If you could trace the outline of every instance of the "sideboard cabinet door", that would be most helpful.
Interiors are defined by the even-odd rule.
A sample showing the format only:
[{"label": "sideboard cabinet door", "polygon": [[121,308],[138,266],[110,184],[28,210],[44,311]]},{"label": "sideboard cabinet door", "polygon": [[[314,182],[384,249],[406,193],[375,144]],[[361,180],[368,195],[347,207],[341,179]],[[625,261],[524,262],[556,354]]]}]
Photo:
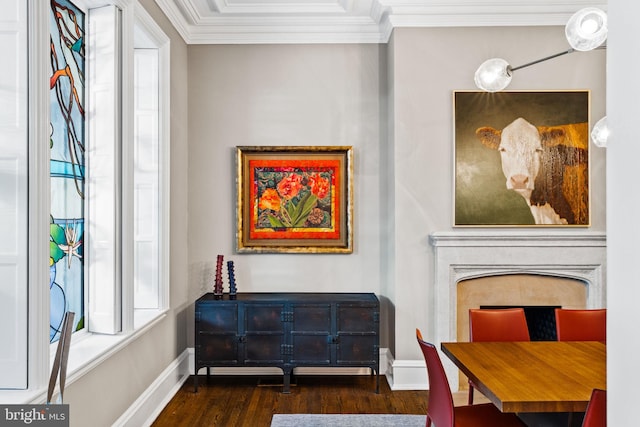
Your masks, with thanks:
[{"label": "sideboard cabinet door", "polygon": [[293,314],[291,325],[291,337],[293,352],[291,360],[291,364],[297,366],[303,366],[307,365],[318,366],[330,365],[331,361],[331,344],[332,340],[331,329],[331,313],[332,309],[331,304],[293,304],[292,310]]},{"label": "sideboard cabinet door", "polygon": [[244,328],[244,344],[245,351],[242,357],[244,364],[249,365],[279,365],[283,364],[287,355],[287,349],[285,346],[285,330],[283,320],[283,316],[285,315],[284,304],[280,303],[276,304],[258,303],[244,303],[244,317],[245,321]]},{"label": "sideboard cabinet door", "polygon": [[379,354],[379,338],[378,334],[379,326],[379,321],[378,306],[366,305],[337,304],[337,315],[336,364],[342,366],[348,366],[377,365]]},{"label": "sideboard cabinet door", "polygon": [[202,366],[213,364],[238,365],[238,312],[236,304],[219,304],[211,307],[203,306],[196,313],[196,327],[199,351],[196,352],[199,360],[197,366]]}]

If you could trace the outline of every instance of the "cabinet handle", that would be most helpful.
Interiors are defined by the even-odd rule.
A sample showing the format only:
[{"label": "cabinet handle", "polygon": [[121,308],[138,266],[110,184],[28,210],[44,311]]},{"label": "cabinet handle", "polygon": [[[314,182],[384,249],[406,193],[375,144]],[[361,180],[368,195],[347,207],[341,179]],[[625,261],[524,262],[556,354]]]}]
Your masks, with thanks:
[{"label": "cabinet handle", "polygon": [[281,346],[281,355],[285,356],[288,355],[293,355],[293,345],[283,344]]},{"label": "cabinet handle", "polygon": [[238,342],[241,343],[245,343],[246,341],[246,336],[239,336],[238,338]]}]

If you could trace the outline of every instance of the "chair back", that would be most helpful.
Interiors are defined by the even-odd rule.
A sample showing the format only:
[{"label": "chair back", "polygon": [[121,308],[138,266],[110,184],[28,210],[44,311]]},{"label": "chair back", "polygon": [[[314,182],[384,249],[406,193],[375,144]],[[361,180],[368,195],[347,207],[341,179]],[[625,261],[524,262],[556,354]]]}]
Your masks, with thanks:
[{"label": "chair back", "polygon": [[507,308],[503,309],[470,309],[469,314],[470,330],[469,328],[470,341],[494,342],[511,341],[530,341],[530,336],[525,315],[523,308]]},{"label": "chair back", "polygon": [[606,408],[607,404],[606,394],[606,390],[594,389],[587,407],[583,421],[582,427],[606,427],[607,423],[607,412]]},{"label": "chair back", "polygon": [[454,412],[453,399],[447,378],[439,356],[437,350],[434,345],[423,341],[420,331],[416,328],[416,337],[425,359],[429,383],[428,406],[427,412],[428,416],[437,427],[454,427]]},{"label": "chair back", "polygon": [[555,309],[557,339],[560,341],[599,341],[606,342],[606,309]]}]

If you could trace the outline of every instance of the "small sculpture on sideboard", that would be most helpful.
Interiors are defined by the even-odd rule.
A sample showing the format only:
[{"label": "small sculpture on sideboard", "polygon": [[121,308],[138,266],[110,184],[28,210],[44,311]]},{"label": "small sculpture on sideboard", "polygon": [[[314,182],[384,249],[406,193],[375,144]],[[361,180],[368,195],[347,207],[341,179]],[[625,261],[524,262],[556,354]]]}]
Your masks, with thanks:
[{"label": "small sculpture on sideboard", "polygon": [[223,293],[222,270],[223,259],[223,255],[217,255],[217,263],[215,276],[214,287],[214,299],[222,299]]},{"label": "small sculpture on sideboard", "polygon": [[228,271],[229,289],[229,298],[232,299],[236,299],[237,297],[237,290],[235,280],[234,264],[233,261],[228,261],[227,264]]}]

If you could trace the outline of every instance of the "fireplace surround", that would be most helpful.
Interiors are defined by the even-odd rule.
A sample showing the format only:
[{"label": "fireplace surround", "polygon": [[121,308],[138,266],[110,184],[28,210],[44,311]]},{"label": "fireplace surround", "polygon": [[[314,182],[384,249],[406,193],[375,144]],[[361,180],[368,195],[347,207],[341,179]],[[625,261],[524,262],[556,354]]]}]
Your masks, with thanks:
[{"label": "fireplace surround", "polygon": [[[498,230],[494,231],[436,232],[430,235],[430,242],[434,251],[434,282],[432,316],[434,327],[431,331],[437,348],[443,342],[458,341],[458,315],[457,311],[458,283],[470,279],[508,275],[524,275],[543,276],[577,280],[585,286],[583,306],[587,308],[606,307],[606,237],[605,233],[560,231],[550,229],[543,231],[508,231]],[[451,387],[454,391],[459,389],[459,377],[457,368],[447,358],[442,357]]]}]

